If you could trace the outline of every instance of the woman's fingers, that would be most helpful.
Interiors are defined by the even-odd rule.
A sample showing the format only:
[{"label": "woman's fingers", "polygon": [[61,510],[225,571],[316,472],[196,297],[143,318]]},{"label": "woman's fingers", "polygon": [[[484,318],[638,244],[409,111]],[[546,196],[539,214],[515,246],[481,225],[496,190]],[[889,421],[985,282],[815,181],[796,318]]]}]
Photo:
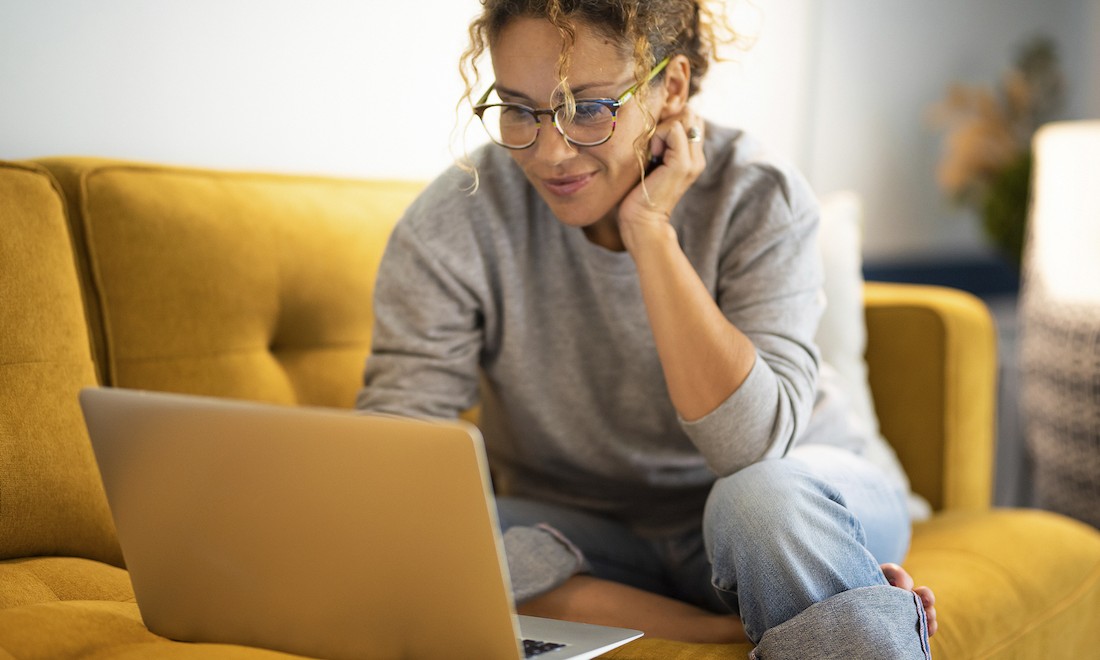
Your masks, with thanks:
[{"label": "woman's fingers", "polygon": [[[689,110],[675,117],[664,120],[657,127],[650,143],[650,152],[659,161],[659,165],[651,169],[646,175],[645,186],[649,203],[660,207],[668,213],[705,168],[705,158],[702,147],[702,123]],[[695,138],[689,138],[689,131]]]},{"label": "woman's fingers", "polygon": [[674,117],[662,121],[656,128],[650,144],[650,150],[653,155],[667,161],[671,158],[686,165],[686,169],[696,173],[701,172],[704,165],[702,146],[703,130],[703,123],[691,110],[687,110]]},{"label": "woman's fingers", "polygon": [[[620,204],[618,216],[619,227],[629,250],[633,244],[630,237],[635,234],[635,229],[667,224],[673,211],[685,193],[697,179],[706,165],[701,139],[702,121],[688,110],[676,116],[667,118],[659,123],[650,141],[650,152],[654,158],[643,178]],[[695,138],[688,138],[689,130]]]}]

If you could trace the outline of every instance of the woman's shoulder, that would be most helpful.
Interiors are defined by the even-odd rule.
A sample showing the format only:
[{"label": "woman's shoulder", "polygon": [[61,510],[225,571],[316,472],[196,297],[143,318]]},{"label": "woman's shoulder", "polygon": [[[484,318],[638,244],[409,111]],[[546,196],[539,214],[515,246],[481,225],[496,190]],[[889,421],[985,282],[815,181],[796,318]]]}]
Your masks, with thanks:
[{"label": "woman's shoulder", "polygon": [[392,242],[424,251],[440,262],[466,264],[500,258],[501,251],[508,245],[522,239],[524,224],[529,221],[529,186],[522,172],[503,149],[490,144],[470,152],[465,165],[453,164],[432,180],[406,210],[394,230]]},{"label": "woman's shoulder", "polygon": [[787,207],[792,217],[801,217],[817,211],[816,197],[806,178],[790,161],[769,148],[763,141],[745,131],[708,122],[706,126],[707,167],[699,182],[701,190],[726,197],[726,202],[735,209],[745,210],[758,205],[773,206],[777,204]]},{"label": "woman's shoulder", "polygon": [[503,222],[503,218],[522,211],[526,179],[507,155],[491,145],[483,145],[464,157],[465,164],[454,163],[433,179],[409,206],[398,225],[404,231],[412,230],[427,237],[433,237],[433,242],[446,242],[462,235],[470,235],[475,228]]}]

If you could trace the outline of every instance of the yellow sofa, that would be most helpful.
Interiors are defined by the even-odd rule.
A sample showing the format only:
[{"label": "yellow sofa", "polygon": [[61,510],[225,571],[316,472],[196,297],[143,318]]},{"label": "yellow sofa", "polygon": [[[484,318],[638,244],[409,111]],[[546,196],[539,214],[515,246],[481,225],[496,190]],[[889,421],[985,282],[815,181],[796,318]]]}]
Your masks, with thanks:
[{"label": "yellow sofa", "polygon": [[[0,658],[277,658],[284,654],[242,647],[170,642],[151,633],[142,625],[78,408],[77,389],[95,383],[298,404],[351,407],[370,342],[372,278],[393,221],[421,187],[414,183],[193,170],[96,160],[63,158],[0,165]],[[915,485],[937,511],[931,520],[916,525],[907,567],[918,581],[935,587],[941,626],[931,645],[936,658],[1098,658],[1100,636],[1100,532],[1072,520],[1039,511],[991,509],[995,339],[989,316],[979,300],[959,292],[936,288],[872,283],[865,286],[870,380],[884,433],[895,446]],[[750,646],[703,646],[645,638],[610,654],[617,658],[745,658]]]}]

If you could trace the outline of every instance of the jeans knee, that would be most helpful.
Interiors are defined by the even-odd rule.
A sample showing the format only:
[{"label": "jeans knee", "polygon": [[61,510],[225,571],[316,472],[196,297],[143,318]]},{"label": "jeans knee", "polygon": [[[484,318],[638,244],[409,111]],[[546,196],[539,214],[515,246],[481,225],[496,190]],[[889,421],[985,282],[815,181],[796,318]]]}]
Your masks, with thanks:
[{"label": "jeans knee", "polygon": [[796,460],[776,459],[759,462],[716,482],[707,503],[704,519],[704,531],[713,564],[717,567],[724,561],[783,561],[812,551],[813,539],[827,530],[863,542],[864,534],[859,522],[846,509],[843,495]]},{"label": "jeans knee", "polygon": [[866,547],[866,535],[862,523],[850,507],[844,491],[817,466],[798,459],[786,458],[763,461],[715,482],[704,516],[704,534],[712,567],[712,582],[723,601],[737,606],[750,638],[756,640],[767,629],[786,621],[813,604],[852,588],[885,584],[881,571]]},{"label": "jeans knee", "polygon": [[789,461],[778,459],[759,462],[715,482],[706,505],[704,520],[706,529],[725,538],[748,539],[771,536],[790,521],[791,514],[803,507],[808,495],[806,487],[801,482],[798,467]]}]

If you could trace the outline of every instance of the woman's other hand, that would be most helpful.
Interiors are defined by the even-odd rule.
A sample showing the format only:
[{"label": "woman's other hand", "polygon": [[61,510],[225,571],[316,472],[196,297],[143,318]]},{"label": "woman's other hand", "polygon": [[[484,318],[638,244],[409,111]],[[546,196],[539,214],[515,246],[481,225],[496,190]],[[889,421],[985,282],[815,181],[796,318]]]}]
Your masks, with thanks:
[{"label": "woman's other hand", "polygon": [[651,232],[667,232],[672,211],[688,189],[698,178],[706,166],[703,144],[704,121],[685,106],[683,111],[659,122],[650,141],[650,152],[658,162],[626,197],[620,206],[618,219],[620,232],[626,248],[633,252],[633,246]]}]

